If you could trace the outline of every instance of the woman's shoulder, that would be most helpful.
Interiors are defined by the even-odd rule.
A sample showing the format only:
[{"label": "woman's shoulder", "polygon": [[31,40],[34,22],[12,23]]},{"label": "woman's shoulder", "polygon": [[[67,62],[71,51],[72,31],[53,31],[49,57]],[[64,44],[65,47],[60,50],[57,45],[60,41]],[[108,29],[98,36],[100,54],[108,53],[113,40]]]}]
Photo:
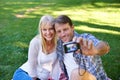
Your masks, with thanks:
[{"label": "woman's shoulder", "polygon": [[30,44],[34,44],[32,43],[36,44],[40,44],[41,40],[39,35],[37,35],[34,37],[33,38],[30,42]]}]

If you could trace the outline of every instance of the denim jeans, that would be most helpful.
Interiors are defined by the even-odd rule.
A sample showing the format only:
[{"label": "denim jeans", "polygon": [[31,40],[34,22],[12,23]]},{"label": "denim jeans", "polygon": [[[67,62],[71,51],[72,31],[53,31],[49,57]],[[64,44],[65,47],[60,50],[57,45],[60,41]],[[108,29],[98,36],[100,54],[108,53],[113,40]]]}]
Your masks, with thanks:
[{"label": "denim jeans", "polygon": [[13,76],[13,80],[32,80],[32,79],[28,74],[28,73],[23,70],[19,68],[15,71],[15,72]]}]

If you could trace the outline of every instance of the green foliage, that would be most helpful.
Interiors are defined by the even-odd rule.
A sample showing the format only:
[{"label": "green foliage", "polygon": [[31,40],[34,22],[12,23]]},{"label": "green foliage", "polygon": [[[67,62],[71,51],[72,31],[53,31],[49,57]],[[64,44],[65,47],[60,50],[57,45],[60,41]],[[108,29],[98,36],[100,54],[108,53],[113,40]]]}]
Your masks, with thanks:
[{"label": "green foliage", "polygon": [[67,0],[18,0],[1,0],[0,3],[0,54],[0,80],[10,80],[15,70],[24,63],[27,59],[27,55],[29,43],[32,38],[37,34],[38,30],[38,25],[40,17],[45,14],[50,14],[54,16],[55,17],[62,14],[65,14],[71,17],[75,26],[75,30],[80,33],[86,32],[91,33],[100,39],[106,41],[110,44],[111,48],[109,54],[102,56],[103,64],[104,67],[106,72],[107,72],[108,76],[114,80],[118,80],[120,77],[120,62],[120,49],[119,45],[120,41],[120,13],[120,1],[118,0]]}]

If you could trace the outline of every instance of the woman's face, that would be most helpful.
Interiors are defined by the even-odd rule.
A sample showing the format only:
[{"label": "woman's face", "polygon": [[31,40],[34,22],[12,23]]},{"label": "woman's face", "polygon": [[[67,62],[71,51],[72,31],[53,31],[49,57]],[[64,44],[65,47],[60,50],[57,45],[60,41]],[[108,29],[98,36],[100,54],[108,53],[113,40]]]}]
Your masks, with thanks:
[{"label": "woman's face", "polygon": [[44,40],[51,41],[55,36],[55,31],[53,27],[50,23],[45,24],[47,25],[42,26],[41,30],[42,36],[46,39]]}]

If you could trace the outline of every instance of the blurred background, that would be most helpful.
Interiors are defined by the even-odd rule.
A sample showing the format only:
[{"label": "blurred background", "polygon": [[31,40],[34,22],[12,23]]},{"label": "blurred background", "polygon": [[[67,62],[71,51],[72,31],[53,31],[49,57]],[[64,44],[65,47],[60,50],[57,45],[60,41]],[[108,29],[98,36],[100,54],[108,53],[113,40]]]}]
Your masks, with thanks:
[{"label": "blurred background", "polygon": [[111,48],[109,53],[108,54],[101,57],[102,59],[103,65],[106,72],[109,77],[113,80],[120,80],[120,0],[0,0],[0,80],[11,80],[12,77],[15,70],[23,64],[27,59],[28,48],[30,40],[38,33],[38,24],[41,17],[42,16],[46,14],[49,14],[55,17],[62,14],[68,15],[72,20],[74,24],[76,32],[82,33],[84,32],[93,34],[95,36],[100,39],[108,42]]}]

